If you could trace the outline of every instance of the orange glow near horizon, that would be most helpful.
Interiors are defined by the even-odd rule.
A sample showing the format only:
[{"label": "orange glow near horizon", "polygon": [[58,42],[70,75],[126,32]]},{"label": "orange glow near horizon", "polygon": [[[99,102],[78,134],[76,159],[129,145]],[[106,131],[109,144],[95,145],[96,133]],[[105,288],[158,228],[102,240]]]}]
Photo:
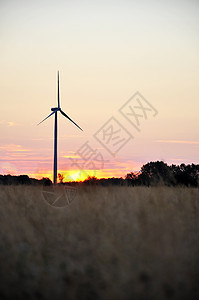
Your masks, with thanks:
[{"label": "orange glow near horizon", "polygon": [[[102,178],[121,177],[123,177],[124,178],[127,173],[125,175],[121,170],[117,169],[113,169],[113,170],[108,169],[105,169],[101,170],[84,170],[80,171],[76,170],[64,171],[58,171],[58,175],[59,173],[64,175],[64,182],[81,181],[82,181],[86,180],[89,176],[92,177],[94,176],[95,177],[99,179]],[[51,171],[49,171],[49,172],[33,174],[27,174],[29,177],[39,179],[45,178],[49,178],[52,182],[53,180],[53,175]]]},{"label": "orange glow near horizon", "polygon": [[[117,161],[113,162],[106,163],[103,169],[94,170],[92,169],[78,170],[80,169],[72,169],[68,170],[64,169],[59,169],[57,173],[61,173],[64,177],[64,182],[79,181],[83,181],[89,177],[93,177],[93,176],[99,179],[102,178],[110,178],[115,177],[119,178],[121,177],[125,177],[127,173],[132,172],[138,172],[143,164],[130,161],[120,162],[121,161]],[[43,168],[35,173],[28,173],[27,175],[34,178],[39,179],[46,178],[48,177],[52,182],[53,180],[53,173],[52,169],[47,169]]]}]

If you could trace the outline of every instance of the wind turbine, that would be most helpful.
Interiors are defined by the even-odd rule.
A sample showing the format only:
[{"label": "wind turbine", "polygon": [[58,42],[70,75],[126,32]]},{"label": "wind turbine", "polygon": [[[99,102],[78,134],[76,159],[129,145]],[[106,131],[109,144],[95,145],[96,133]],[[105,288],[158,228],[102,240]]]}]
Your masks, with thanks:
[{"label": "wind turbine", "polygon": [[57,113],[60,112],[65,117],[78,127],[79,129],[83,131],[80,126],[79,126],[67,115],[61,110],[60,103],[59,86],[59,70],[58,72],[58,105],[57,107],[51,108],[52,113],[49,115],[38,124],[38,125],[45,121],[48,118],[54,114],[55,114],[55,119],[54,136],[54,164],[53,181],[55,185],[57,182]]}]

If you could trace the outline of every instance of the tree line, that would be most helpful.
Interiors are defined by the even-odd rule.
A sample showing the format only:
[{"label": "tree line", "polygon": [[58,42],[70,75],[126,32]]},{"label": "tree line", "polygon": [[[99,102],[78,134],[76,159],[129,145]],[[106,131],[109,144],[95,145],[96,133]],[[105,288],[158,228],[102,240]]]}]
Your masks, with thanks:
[{"label": "tree line", "polygon": [[34,178],[29,178],[29,176],[28,175],[24,175],[14,176],[9,174],[7,175],[0,175],[0,185],[51,185],[52,183],[52,181],[48,178],[43,178],[39,180],[38,180]]},{"label": "tree line", "polygon": [[[190,164],[186,165],[184,164],[176,165],[172,164],[171,167],[162,161],[157,161],[155,162],[150,162],[142,166],[140,172],[131,172],[126,174],[125,178],[116,178],[114,177],[105,179],[105,178],[99,179],[95,177],[89,177],[82,182],[73,182],[68,183],[64,182],[64,175],[59,176],[60,184],[81,185],[97,185],[106,186],[110,185],[145,186],[153,186],[158,185],[175,186],[180,185],[194,187],[199,187],[199,164]],[[0,184],[7,185],[15,184],[38,185],[52,185],[52,181],[48,178],[43,178],[39,180],[32,178],[30,178],[26,175],[13,176],[11,175],[0,175]]]},{"label": "tree line", "polygon": [[149,186],[153,185],[162,184],[168,186],[182,185],[187,186],[191,186],[195,187],[199,186],[199,164],[190,164],[186,165],[184,164],[176,165],[172,164],[171,167],[162,161],[157,161],[155,162],[150,162],[142,166],[140,173],[136,174],[137,173],[128,173],[125,178],[130,185],[144,185]]}]

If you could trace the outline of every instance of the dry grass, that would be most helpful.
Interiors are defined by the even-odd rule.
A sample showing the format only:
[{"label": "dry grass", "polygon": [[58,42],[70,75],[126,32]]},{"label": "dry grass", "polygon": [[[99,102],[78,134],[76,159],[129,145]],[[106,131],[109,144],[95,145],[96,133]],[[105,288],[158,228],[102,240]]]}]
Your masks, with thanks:
[{"label": "dry grass", "polygon": [[41,187],[15,186],[1,186],[0,193],[0,226],[1,230],[0,249],[0,299],[112,299],[199,299],[199,189],[185,188],[151,187],[91,187],[79,189],[73,202],[65,208],[53,208],[42,199]]}]

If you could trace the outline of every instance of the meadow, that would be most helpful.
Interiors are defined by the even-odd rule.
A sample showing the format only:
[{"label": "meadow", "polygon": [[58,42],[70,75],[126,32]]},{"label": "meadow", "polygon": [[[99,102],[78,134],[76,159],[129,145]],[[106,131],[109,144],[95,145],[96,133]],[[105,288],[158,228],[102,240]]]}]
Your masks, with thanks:
[{"label": "meadow", "polygon": [[79,187],[72,202],[64,207],[60,208],[51,206],[44,200],[41,186],[5,186],[1,185],[0,191],[0,299],[101,299],[105,300],[134,299],[199,299],[199,188],[171,187],[127,187],[121,186],[111,187]]}]

